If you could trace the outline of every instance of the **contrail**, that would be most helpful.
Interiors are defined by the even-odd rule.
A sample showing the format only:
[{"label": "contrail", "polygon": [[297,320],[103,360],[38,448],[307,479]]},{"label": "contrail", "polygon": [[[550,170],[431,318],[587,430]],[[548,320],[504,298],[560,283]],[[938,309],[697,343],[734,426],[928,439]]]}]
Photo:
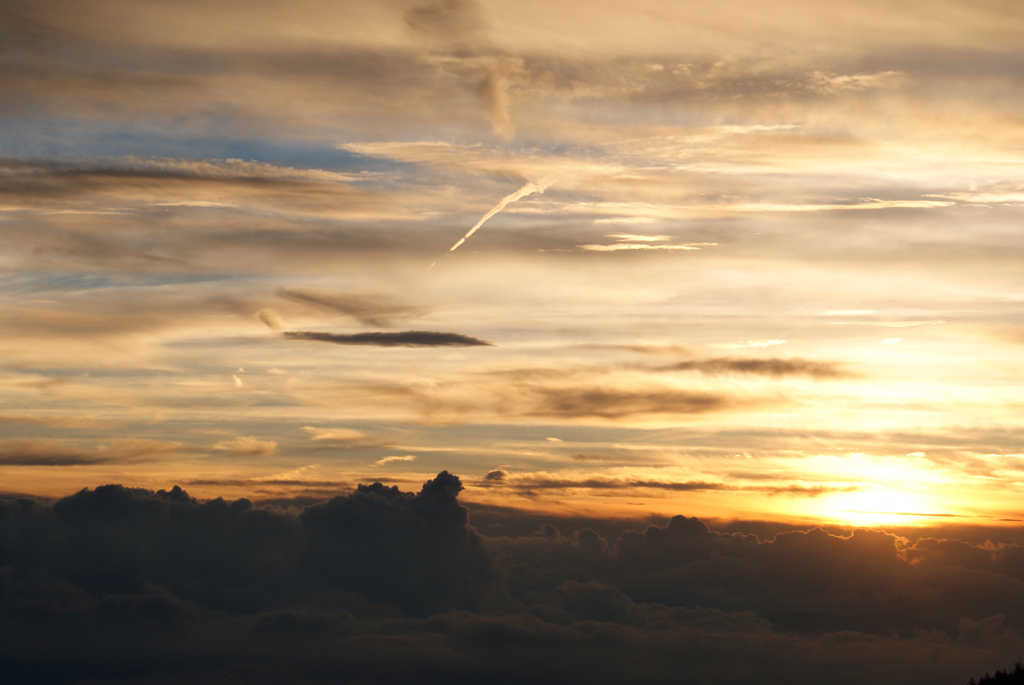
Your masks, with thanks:
[{"label": "contrail", "polygon": [[453,252],[462,244],[488,220],[509,204],[533,193],[543,193],[550,183],[535,184],[531,182],[521,188],[513,193],[503,198],[489,211],[457,242],[450,248],[449,252]]}]

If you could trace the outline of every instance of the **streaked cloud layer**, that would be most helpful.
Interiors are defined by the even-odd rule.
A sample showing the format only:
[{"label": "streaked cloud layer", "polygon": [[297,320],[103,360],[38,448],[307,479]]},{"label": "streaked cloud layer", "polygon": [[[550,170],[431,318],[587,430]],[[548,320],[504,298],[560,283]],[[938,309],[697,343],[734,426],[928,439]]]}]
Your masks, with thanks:
[{"label": "streaked cloud layer", "polygon": [[470,501],[498,506],[607,515],[635,512],[865,524],[922,523],[935,515],[981,521],[1022,518],[1022,399],[1022,154],[1021,7],[1015,2],[785,3],[545,2],[228,3],[35,0],[0,4],[0,118],[0,321],[0,463],[7,491],[56,496],[111,480],[158,490],[188,479],[194,494],[277,497],[326,492],[385,470],[397,483],[417,483],[445,468],[462,474]]}]

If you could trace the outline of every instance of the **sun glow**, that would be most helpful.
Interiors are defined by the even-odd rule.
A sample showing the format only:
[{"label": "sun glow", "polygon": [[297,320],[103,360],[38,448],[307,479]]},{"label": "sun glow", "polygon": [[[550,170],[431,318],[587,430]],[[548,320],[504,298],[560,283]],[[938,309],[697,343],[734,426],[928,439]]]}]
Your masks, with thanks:
[{"label": "sun glow", "polygon": [[830,476],[839,490],[808,504],[807,513],[818,518],[860,526],[889,525],[923,525],[936,519],[958,515],[950,512],[936,493],[950,484],[946,475],[921,451],[899,456],[879,456],[857,453],[835,456],[820,455],[810,459],[810,470]]},{"label": "sun glow", "polygon": [[893,525],[917,525],[926,523],[931,518],[943,515],[926,496],[903,489],[890,488],[883,486],[872,485],[860,490],[831,496],[822,506],[822,514],[833,520],[860,526]]}]

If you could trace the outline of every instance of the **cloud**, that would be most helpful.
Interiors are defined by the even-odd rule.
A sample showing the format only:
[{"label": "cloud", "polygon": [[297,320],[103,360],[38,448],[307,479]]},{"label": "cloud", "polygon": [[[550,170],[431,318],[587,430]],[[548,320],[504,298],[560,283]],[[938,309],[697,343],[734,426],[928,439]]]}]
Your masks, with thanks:
[{"label": "cloud", "polygon": [[274,310],[269,308],[265,308],[256,312],[255,316],[269,328],[276,331],[284,328],[284,321],[280,314]]},{"label": "cloud", "polygon": [[214,449],[228,452],[234,456],[261,456],[271,454],[276,450],[277,442],[272,440],[263,440],[249,436],[247,437],[239,437],[228,440],[219,441],[214,445]]},{"label": "cloud", "polygon": [[581,453],[572,454],[572,460],[576,461],[593,462],[619,462],[623,460],[622,458],[613,456],[597,454]]},{"label": "cloud", "polygon": [[782,359],[778,358],[761,359],[753,358],[731,358],[727,357],[684,361],[663,367],[660,370],[685,371],[696,371],[701,373],[714,375],[731,373],[768,376],[770,377],[807,376],[820,379],[832,379],[847,378],[853,375],[839,363],[810,360],[799,358]]},{"label": "cloud", "polygon": [[345,345],[367,345],[383,347],[410,346],[441,346],[456,347],[479,346],[491,346],[495,343],[460,334],[425,331],[409,331],[390,333],[373,332],[354,334],[337,334],[302,331],[288,331],[283,334],[287,339],[326,342]]},{"label": "cloud", "polygon": [[390,327],[396,319],[406,319],[418,317],[426,312],[425,308],[399,304],[385,297],[352,295],[330,295],[319,291],[278,288],[277,296],[324,311],[350,316],[361,324],[382,327]]},{"label": "cloud", "polygon": [[634,251],[651,251],[664,250],[671,251],[676,250],[689,251],[700,250],[702,246],[717,245],[717,243],[702,243],[698,245],[652,245],[644,243],[618,243],[609,245],[592,244],[578,245],[578,248],[589,251],[596,251],[609,252],[629,250]]},{"label": "cloud", "polygon": [[511,139],[515,133],[509,110],[509,91],[510,81],[516,82],[524,80],[523,59],[505,54],[494,48],[486,33],[487,24],[480,6],[471,0],[436,0],[410,9],[404,14],[407,25],[419,35],[426,38],[428,44],[436,51],[426,59],[438,68],[439,73],[456,77],[468,82],[476,82],[472,92],[484,105],[494,133],[505,139]]},{"label": "cloud", "polygon": [[688,251],[699,250],[703,247],[719,245],[711,242],[668,245],[658,245],[650,244],[670,240],[671,236],[661,235],[643,235],[618,233],[606,236],[613,238],[620,242],[608,245],[594,244],[577,245],[578,248],[588,251],[601,251],[605,252],[629,250],[649,251],[654,250],[677,250]]},{"label": "cloud", "polygon": [[321,428],[305,425],[302,429],[308,432],[312,441],[334,449],[371,449],[389,446],[389,442],[381,438],[369,435],[361,431],[345,428]]},{"label": "cloud", "polygon": [[100,442],[92,441],[85,448],[73,441],[58,439],[0,439],[0,464],[11,466],[72,466],[97,464],[128,463],[151,460],[184,451],[181,442],[128,438]]},{"label": "cloud", "polygon": [[710,413],[735,409],[747,403],[741,400],[721,393],[678,390],[657,387],[641,390],[631,390],[619,388],[584,387],[570,388],[548,387],[534,387],[529,390],[534,397],[534,407],[526,411],[527,415],[568,418],[598,417],[608,419],[620,419],[637,416]]},{"label": "cloud", "polygon": [[896,71],[889,71],[870,73],[861,73],[850,75],[843,75],[829,74],[816,70],[811,76],[812,80],[808,88],[817,92],[828,94],[835,94],[848,91],[854,91],[875,88],[895,89],[904,84],[908,78],[907,74]]},{"label": "cloud", "polygon": [[[0,559],[3,563],[5,640],[0,645],[0,658],[17,682],[124,678],[211,684],[244,677],[255,683],[334,682],[338,674],[396,682],[407,680],[608,683],[620,681],[623,664],[629,664],[629,681],[644,684],[680,678],[696,682],[815,683],[842,669],[850,683],[896,681],[912,685],[959,681],[1010,664],[1024,645],[1024,546],[931,537],[909,538],[864,528],[843,533],[791,528],[763,539],[747,532],[717,532],[701,519],[680,515],[653,524],[625,521],[574,521],[503,509],[501,521],[532,526],[534,533],[481,535],[460,502],[461,480],[444,471],[413,493],[374,483],[318,503],[257,506],[247,499],[198,501],[178,487],[157,492],[108,484],[51,502],[0,498]],[[495,486],[511,478],[504,471],[492,471]]]},{"label": "cloud", "polygon": [[74,216],[103,215],[108,227],[131,221],[139,211],[151,215],[153,222],[177,218],[185,211],[195,215],[212,215],[223,221],[226,214],[248,212],[256,208],[275,216],[396,217],[394,203],[387,209],[387,193],[365,186],[372,176],[349,175],[320,169],[297,169],[241,160],[196,160],[123,156],[74,164],[43,159],[16,160],[0,158],[0,206],[16,199],[20,215],[66,229],[91,223]]},{"label": "cloud", "polygon": [[745,342],[727,343],[721,343],[711,344],[710,347],[722,349],[758,348],[763,348],[776,345],[784,344],[788,341],[779,339],[762,339],[758,340],[749,340]]},{"label": "cloud", "polygon": [[414,6],[405,12],[404,17],[409,27],[415,31],[431,37],[437,37],[457,46],[468,41],[478,41],[482,39],[481,34],[486,25],[479,6],[471,0],[435,0],[435,1]]},{"label": "cloud", "polygon": [[382,466],[394,462],[409,462],[415,460],[417,456],[409,455],[404,456],[393,456],[385,457],[373,463],[378,466]]},{"label": "cloud", "polygon": [[[828,494],[855,491],[861,488],[855,485],[822,485],[808,486],[800,484],[776,485],[738,485],[733,483],[697,480],[684,481],[644,479],[624,477],[564,478],[542,474],[518,474],[511,476],[504,472],[505,476],[496,479],[502,486],[529,493],[539,490],[556,491],[564,495],[580,490],[604,491],[615,490],[660,490],[674,492],[759,492],[771,495],[785,495],[807,497],[817,497]],[[577,454],[572,456],[575,461],[624,461],[596,455]]]},{"label": "cloud", "polygon": [[621,350],[643,354],[674,357],[685,357],[692,356],[693,350],[689,347],[676,343],[640,343],[630,344],[624,343],[622,344],[591,344],[579,345],[583,348],[604,349]]},{"label": "cloud", "polygon": [[18,414],[14,415],[0,415],[0,424],[17,424],[49,426],[63,428],[97,430],[121,428],[125,424],[121,421],[87,416],[33,416]]}]

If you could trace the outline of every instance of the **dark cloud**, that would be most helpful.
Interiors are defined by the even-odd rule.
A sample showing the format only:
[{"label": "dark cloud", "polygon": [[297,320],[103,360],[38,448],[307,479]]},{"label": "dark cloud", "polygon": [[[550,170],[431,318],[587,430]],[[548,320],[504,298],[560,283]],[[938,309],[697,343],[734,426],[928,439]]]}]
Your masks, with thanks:
[{"label": "dark cloud", "polygon": [[85,455],[73,453],[51,452],[46,453],[32,452],[5,451],[0,454],[0,464],[8,466],[68,466],[112,463],[117,459],[110,457]]},{"label": "dark cloud", "polygon": [[665,371],[696,371],[701,373],[714,375],[731,373],[738,374],[763,375],[773,377],[798,376],[808,376],[820,379],[832,379],[847,378],[853,375],[836,362],[826,362],[795,358],[784,359],[778,358],[763,359],[751,358],[730,358],[729,357],[686,361],[659,368]]},{"label": "dark cloud", "polygon": [[733,492],[764,492],[770,494],[777,494],[814,497],[837,492],[848,492],[858,490],[860,486],[825,486],[779,485],[741,486],[729,483],[700,481],[667,481],[621,478],[605,478],[571,479],[531,475],[511,476],[506,472],[500,471],[504,476],[491,478],[489,473],[487,478],[503,486],[530,492],[541,490],[569,491],[578,490],[612,490],[649,489],[682,492],[728,491]]},{"label": "dark cloud", "polygon": [[638,415],[677,414],[700,414],[726,410],[739,407],[743,402],[724,394],[656,388],[634,391],[616,388],[551,388],[537,387],[532,389],[536,395],[538,406],[529,413],[535,416],[555,416],[567,418],[598,417],[615,419]]},{"label": "dark cloud", "polygon": [[0,441],[0,465],[13,466],[68,466],[119,463],[131,463],[164,457],[171,453],[185,451],[181,443],[131,439],[116,440],[107,444],[82,447],[69,441],[45,439],[13,439]]},{"label": "dark cloud", "polygon": [[749,534],[715,532],[698,519],[679,516],[655,525],[617,521],[578,522],[474,505],[474,519],[528,523],[522,534],[482,536],[457,500],[463,485],[444,471],[414,494],[376,483],[318,503],[257,506],[248,500],[199,502],[178,488],[156,492],[111,485],[83,491],[50,504],[26,498],[0,500],[0,663],[10,683],[163,683],[410,682],[667,683],[671,682],[860,683],[956,684],[1008,664],[1024,646],[1024,546],[937,538],[910,540],[883,531],[858,530],[842,535],[819,529],[782,531],[765,540]]},{"label": "dark cloud", "polygon": [[283,334],[287,339],[318,341],[346,345],[368,345],[384,347],[409,346],[448,346],[455,347],[478,346],[493,346],[491,342],[456,333],[424,331],[408,331],[389,333],[373,332],[353,334],[338,334],[298,331],[288,331]]},{"label": "dark cloud", "polygon": [[0,159],[0,199],[19,210],[19,215],[49,224],[46,213],[60,210],[78,217],[75,222],[51,217],[62,229],[82,224],[80,241],[92,240],[103,245],[100,237],[90,235],[88,217],[97,213],[110,218],[113,227],[125,222],[132,223],[136,212],[145,211],[154,220],[171,217],[188,209],[221,213],[244,210],[240,208],[260,207],[271,214],[343,217],[394,216],[396,204],[385,199],[389,193],[365,187],[367,176],[315,169],[295,168],[238,159],[208,160],[124,156],[78,163],[62,162],[40,159]]}]

